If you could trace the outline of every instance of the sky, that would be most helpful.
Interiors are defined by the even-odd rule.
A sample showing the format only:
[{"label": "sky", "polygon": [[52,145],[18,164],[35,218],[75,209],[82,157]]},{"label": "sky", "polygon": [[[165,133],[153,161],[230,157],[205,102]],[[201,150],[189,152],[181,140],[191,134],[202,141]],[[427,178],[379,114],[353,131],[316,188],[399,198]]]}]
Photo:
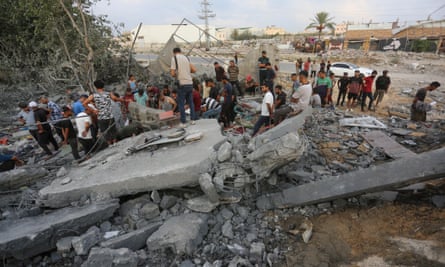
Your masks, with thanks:
[{"label": "sky", "polygon": [[[253,27],[264,28],[271,25],[284,28],[288,32],[302,32],[317,12],[328,12],[335,23],[350,22],[360,23],[375,22],[392,22],[398,19],[402,26],[405,22],[412,24],[419,20],[424,20],[432,13],[441,7],[440,10],[431,15],[431,19],[440,20],[445,19],[445,0],[317,0],[207,0],[212,4],[209,8],[217,16],[209,19],[209,24],[216,27]],[[93,9],[94,15],[107,15],[108,19],[115,24],[124,23],[123,30],[131,30],[137,27],[139,23],[150,25],[172,24],[180,23],[184,17],[196,24],[204,24],[204,21],[198,18],[200,14],[202,0],[171,0],[167,1],[157,0],[101,0]]]}]

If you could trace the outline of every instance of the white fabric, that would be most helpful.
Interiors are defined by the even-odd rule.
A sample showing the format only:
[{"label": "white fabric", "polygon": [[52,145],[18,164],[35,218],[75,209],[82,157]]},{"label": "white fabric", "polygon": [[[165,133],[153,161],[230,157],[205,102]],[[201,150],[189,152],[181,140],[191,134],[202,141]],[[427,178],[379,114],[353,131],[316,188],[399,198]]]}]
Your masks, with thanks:
[{"label": "white fabric", "polygon": [[171,62],[171,69],[176,71],[176,77],[179,81],[180,85],[192,85],[193,83],[191,73],[190,62],[187,57],[181,54],[176,54],[177,61],[178,65],[178,69],[176,69],[175,57],[172,57]]},{"label": "white fabric", "polygon": [[[87,139],[92,139],[91,131],[91,127],[92,123],[90,116],[84,112],[81,112],[76,116],[75,121],[78,132],[78,138]],[[85,131],[86,127],[86,123],[87,121],[90,125],[90,127],[88,131],[86,137],[82,136],[82,132]]]},{"label": "white fabric", "polygon": [[312,87],[310,83],[302,85],[299,88],[292,96],[293,99],[298,99],[298,103],[291,102],[291,107],[295,110],[293,111],[304,110],[309,105],[312,93]]},{"label": "white fabric", "polygon": [[265,95],[262,102],[261,111],[261,116],[270,116],[269,110],[267,106],[267,104],[270,104],[272,107],[274,101],[272,93],[269,90]]}]

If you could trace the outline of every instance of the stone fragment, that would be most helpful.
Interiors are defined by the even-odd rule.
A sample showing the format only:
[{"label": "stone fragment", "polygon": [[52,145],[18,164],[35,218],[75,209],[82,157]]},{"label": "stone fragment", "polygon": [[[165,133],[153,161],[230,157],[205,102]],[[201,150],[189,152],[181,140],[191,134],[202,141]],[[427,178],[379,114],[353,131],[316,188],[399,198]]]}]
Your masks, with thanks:
[{"label": "stone fragment", "polygon": [[72,238],[72,245],[77,255],[87,255],[90,248],[100,242],[101,238],[100,230],[97,226],[93,226],[84,234],[80,236]]},{"label": "stone fragment", "polygon": [[86,206],[60,209],[50,213],[33,217],[29,217],[17,220],[6,220],[0,221],[0,257],[8,257],[12,256],[18,259],[25,259],[56,248],[56,241],[75,232],[84,232],[91,226],[103,220],[110,218],[119,206],[117,200],[112,202],[96,203]]},{"label": "stone fragment", "polygon": [[148,220],[152,219],[158,216],[159,216],[160,212],[158,205],[150,202],[143,205],[142,207],[139,211],[140,216]]},{"label": "stone fragment", "polygon": [[71,250],[72,246],[72,241],[75,236],[70,236],[62,238],[56,242],[57,251],[62,252],[68,252]]},{"label": "stone fragment", "polygon": [[202,241],[204,236],[207,234],[208,228],[207,219],[208,221],[208,215],[195,213],[189,213],[173,217],[169,219],[155,232],[147,239],[147,246],[149,250],[155,250],[163,248],[170,248],[177,254],[183,254],[192,255],[198,246]]},{"label": "stone fragment", "polygon": [[139,229],[117,237],[101,242],[100,246],[114,249],[123,248],[127,248],[133,251],[136,251],[142,248],[146,245],[147,238],[159,228],[163,224],[160,222],[156,222],[148,225],[144,227]]},{"label": "stone fragment", "polygon": [[94,247],[92,248],[87,260],[80,266],[85,267],[96,267],[100,266],[119,267],[137,267],[138,263],[138,257],[137,253],[133,252],[126,248],[117,249],[103,248]]},{"label": "stone fragment", "polygon": [[161,200],[160,196],[157,190],[153,190],[151,194],[151,198],[154,203],[159,204]]},{"label": "stone fragment", "polygon": [[4,172],[1,173],[0,178],[0,191],[4,190],[8,190],[17,189],[23,186],[27,186],[31,184],[37,180],[47,175],[48,175],[48,170],[42,167],[23,167]]},{"label": "stone fragment", "polygon": [[251,244],[249,252],[249,256],[250,260],[255,262],[259,262],[262,260],[263,254],[265,251],[265,244],[261,242],[255,242]]},{"label": "stone fragment", "polygon": [[220,162],[224,162],[230,159],[232,155],[232,147],[231,143],[227,142],[225,142],[219,147],[218,152],[218,161]]},{"label": "stone fragment", "polygon": [[65,167],[62,167],[57,171],[56,176],[57,177],[59,178],[64,176],[68,174],[68,172]]},{"label": "stone fragment", "polygon": [[160,203],[160,207],[165,210],[166,209],[168,209],[172,207],[176,204],[178,199],[174,196],[164,195]]},{"label": "stone fragment", "polygon": [[439,208],[444,208],[445,206],[445,195],[433,195],[431,199],[434,205]]},{"label": "stone fragment", "polygon": [[219,196],[213,183],[211,175],[209,173],[205,173],[200,175],[199,182],[201,189],[206,195],[209,199],[211,201],[215,203],[217,203],[219,200]]},{"label": "stone fragment", "polygon": [[226,221],[223,225],[221,229],[222,234],[226,237],[230,239],[232,239],[234,238],[233,227],[230,221]]},{"label": "stone fragment", "polygon": [[193,198],[186,201],[186,207],[193,211],[200,212],[208,213],[215,209],[219,204],[219,202],[213,202],[209,200],[207,196],[201,196],[199,197]]},{"label": "stone fragment", "polygon": [[196,265],[190,260],[186,260],[182,262],[179,266],[180,267],[195,267]]}]

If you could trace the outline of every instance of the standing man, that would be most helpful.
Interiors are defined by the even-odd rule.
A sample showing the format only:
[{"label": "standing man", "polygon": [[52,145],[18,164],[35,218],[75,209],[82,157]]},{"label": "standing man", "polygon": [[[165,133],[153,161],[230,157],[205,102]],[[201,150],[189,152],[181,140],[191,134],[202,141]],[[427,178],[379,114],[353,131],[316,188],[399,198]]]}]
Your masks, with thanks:
[{"label": "standing man", "polygon": [[372,89],[375,77],[376,77],[377,73],[377,71],[373,70],[371,76],[365,77],[364,80],[365,83],[363,87],[363,91],[361,105],[361,111],[364,112],[364,107],[366,103],[366,98],[369,98],[368,110],[371,110],[372,104],[373,102]]},{"label": "standing man", "polygon": [[22,109],[19,113],[18,115],[18,119],[22,124],[28,128],[29,132],[34,138],[37,142],[38,140],[38,130],[37,128],[33,110],[32,107],[35,103],[36,107],[38,105],[33,100],[29,105],[25,102],[23,102],[19,103],[19,107]]},{"label": "standing man", "polygon": [[269,126],[271,121],[271,117],[273,114],[273,105],[274,99],[272,94],[270,91],[270,89],[267,84],[261,86],[262,91],[264,95],[261,108],[261,115],[258,119],[254,127],[253,131],[252,136],[255,136],[259,130],[263,125]]},{"label": "standing man", "polygon": [[421,121],[425,122],[426,120],[426,112],[431,110],[433,108],[431,107],[435,105],[435,101],[429,104],[424,102],[428,91],[433,91],[437,89],[441,85],[439,82],[435,81],[431,83],[431,84],[424,88],[419,89],[417,92],[412,104],[411,109],[411,120],[414,121]]},{"label": "standing man", "polygon": [[225,75],[225,71],[223,67],[217,62],[214,62],[214,66],[215,72],[216,83],[218,90],[221,90],[222,86],[223,88],[222,83],[223,78]]},{"label": "standing man", "polygon": [[59,105],[58,105],[52,101],[49,100],[47,96],[44,95],[40,97],[40,103],[46,105],[47,105],[47,109],[50,114],[50,119],[51,123],[54,127],[58,136],[63,140],[63,137],[60,126],[60,120],[63,118],[62,111]]},{"label": "standing man", "polygon": [[274,91],[273,93],[274,79],[276,78],[276,74],[273,68],[272,67],[270,62],[266,63],[266,78],[264,82],[264,83],[268,85],[269,90],[272,94],[275,99]]},{"label": "standing man", "polygon": [[173,51],[174,56],[172,57],[170,70],[171,76],[176,78],[179,82],[178,97],[177,103],[180,114],[180,120],[181,122],[180,127],[185,127],[186,120],[185,107],[186,100],[190,107],[190,112],[191,124],[195,124],[193,118],[195,118],[192,92],[193,90],[193,82],[191,74],[196,72],[196,68],[192,65],[187,57],[182,54],[180,48],[174,48]]},{"label": "standing man", "polygon": [[383,75],[377,77],[376,84],[376,89],[374,94],[374,98],[376,101],[375,107],[377,108],[378,104],[381,102],[382,102],[384,96],[388,91],[389,87],[391,83],[390,77],[386,74],[388,74],[388,70],[384,70],[383,73]]},{"label": "standing man", "polygon": [[352,76],[348,85],[348,92],[347,111],[353,111],[352,108],[354,104],[357,100],[358,96],[362,89],[363,85],[363,81],[361,77],[360,76],[360,71],[355,69],[354,76],[353,78]]},{"label": "standing man", "polygon": [[106,92],[104,89],[105,83],[100,80],[93,81],[97,91],[97,92],[89,96],[83,103],[84,107],[88,107],[88,104],[94,101],[95,106],[97,109],[98,121],[98,125],[99,129],[104,136],[108,144],[111,145],[117,142],[116,135],[117,132],[114,119],[112,113],[112,105],[111,100],[116,101],[123,102],[123,100],[117,97],[112,93]]},{"label": "standing man", "polygon": [[65,119],[60,122],[60,125],[63,136],[63,144],[69,144],[71,148],[72,154],[75,160],[81,159],[80,158],[80,156],[78,152],[78,144],[75,131],[73,125],[71,121],[71,117],[73,114],[71,110],[66,106],[65,106],[61,109],[63,109],[63,115]]},{"label": "standing man", "polygon": [[303,65],[303,70],[307,71],[309,74],[311,63],[311,59],[309,58],[307,58],[307,60]]},{"label": "standing man", "polygon": [[240,96],[243,94],[241,93],[238,79],[239,71],[239,67],[235,65],[235,61],[234,60],[230,60],[229,66],[227,70],[227,72],[229,76],[229,80],[234,90],[235,95]]},{"label": "standing man", "polygon": [[148,96],[143,88],[139,88],[137,92],[134,95],[134,99],[136,103],[142,106],[146,107],[150,106],[148,104]]},{"label": "standing man", "polygon": [[321,68],[318,74],[318,77],[315,82],[314,91],[319,94],[321,99],[322,105],[323,106],[328,103],[328,97],[330,94],[332,87],[332,82],[330,78],[326,77],[326,72],[322,69]]},{"label": "standing man", "polygon": [[268,63],[270,64],[269,58],[266,55],[266,51],[262,51],[262,55],[258,60],[259,74],[259,78],[260,86],[262,86],[263,85],[266,78],[267,68],[266,69],[266,64]]},{"label": "standing man", "polygon": [[349,79],[347,71],[346,73],[345,71],[343,77],[340,78],[338,82],[339,93],[337,99],[337,107],[340,103],[340,98],[341,100],[341,106],[343,106],[347,92],[347,88],[349,83]]},{"label": "standing man", "polygon": [[36,102],[33,101],[29,103],[29,107],[33,109],[34,115],[38,130],[38,143],[44,150],[48,156],[52,156],[53,154],[48,147],[48,144],[51,142],[53,145],[56,152],[59,148],[59,147],[53,135],[51,127],[48,122],[47,119],[49,112],[45,109],[39,108]]},{"label": "standing man", "polygon": [[82,146],[84,150],[84,155],[87,156],[90,152],[91,154],[94,144],[94,140],[91,129],[92,129],[92,122],[91,118],[87,113],[83,112],[77,114],[75,119],[76,127],[78,131],[78,139]]},{"label": "standing man", "polygon": [[293,73],[291,74],[292,88],[292,93],[296,92],[300,86],[300,83],[299,82],[297,73]]}]

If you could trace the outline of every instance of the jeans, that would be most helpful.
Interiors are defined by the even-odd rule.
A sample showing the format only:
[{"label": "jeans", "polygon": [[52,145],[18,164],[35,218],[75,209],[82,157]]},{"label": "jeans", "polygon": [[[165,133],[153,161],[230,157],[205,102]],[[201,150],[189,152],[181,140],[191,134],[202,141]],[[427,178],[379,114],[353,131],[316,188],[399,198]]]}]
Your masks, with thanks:
[{"label": "jeans", "polygon": [[220,114],[221,110],[221,106],[217,107],[219,108],[213,109],[208,110],[202,114],[202,118],[204,119],[213,118],[218,118]]},{"label": "jeans", "polygon": [[370,100],[368,106],[368,110],[370,110],[372,106],[373,100],[372,92],[363,92],[362,95],[361,109],[363,112],[364,108],[365,104],[366,106],[366,98],[368,97]]},{"label": "jeans", "polygon": [[189,106],[190,110],[190,117],[191,119],[195,118],[195,115],[194,106],[192,93],[193,87],[190,83],[190,85],[181,85],[178,91],[178,107],[180,114],[180,119],[181,123],[185,123],[186,121],[185,105],[186,101]]}]

